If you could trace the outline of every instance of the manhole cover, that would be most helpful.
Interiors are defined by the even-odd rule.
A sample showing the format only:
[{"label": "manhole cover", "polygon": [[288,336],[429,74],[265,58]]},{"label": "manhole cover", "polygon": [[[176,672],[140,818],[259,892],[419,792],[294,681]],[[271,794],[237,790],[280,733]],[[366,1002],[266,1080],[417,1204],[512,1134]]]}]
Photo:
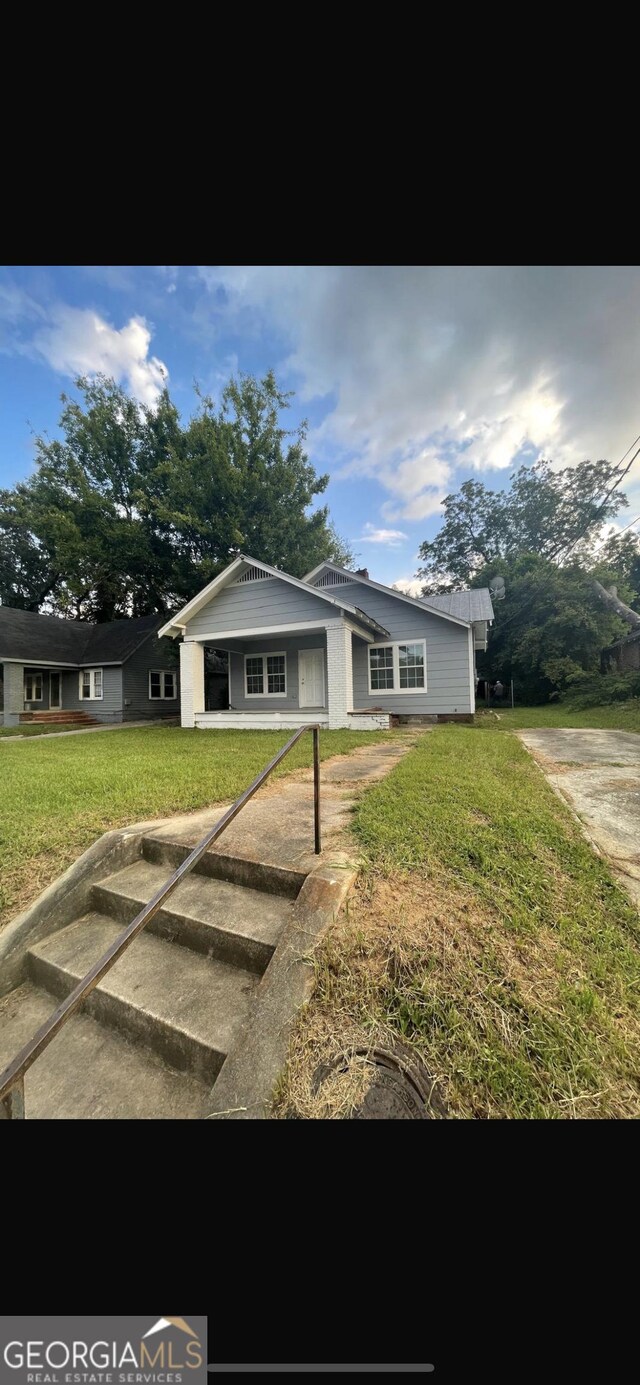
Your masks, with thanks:
[{"label": "manhole cover", "polygon": [[446,1108],[425,1066],[412,1052],[399,1044],[393,1049],[354,1048],[319,1067],[314,1078],[313,1089],[315,1094],[326,1097],[328,1110],[347,1119],[421,1119],[446,1118]]}]

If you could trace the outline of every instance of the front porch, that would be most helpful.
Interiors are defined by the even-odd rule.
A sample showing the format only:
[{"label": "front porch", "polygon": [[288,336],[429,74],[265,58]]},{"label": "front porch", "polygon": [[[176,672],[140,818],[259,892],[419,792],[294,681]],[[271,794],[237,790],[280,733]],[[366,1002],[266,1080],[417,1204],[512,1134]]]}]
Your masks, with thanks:
[{"label": "front porch", "polygon": [[62,709],[62,687],[63,669],[40,664],[31,665],[8,659],[0,665],[0,721],[6,726],[16,726],[22,721],[30,721],[44,713],[54,715]]},{"label": "front porch", "polygon": [[280,712],[245,712],[230,709],[221,711],[204,712],[195,715],[195,726],[200,729],[266,729],[271,730],[280,728],[293,730],[308,725],[318,724],[324,727],[329,728],[329,717],[325,712],[312,713]]},{"label": "front porch", "polygon": [[[200,638],[185,638],[180,646],[182,703],[182,725],[202,729],[295,729],[315,723],[330,729],[388,729],[390,715],[380,708],[353,708],[353,645],[365,644],[374,637],[344,619],[334,617],[321,622],[309,622],[300,628],[291,625],[247,631],[217,632]],[[207,709],[205,694],[205,648],[226,652],[228,659],[228,708]]]}]

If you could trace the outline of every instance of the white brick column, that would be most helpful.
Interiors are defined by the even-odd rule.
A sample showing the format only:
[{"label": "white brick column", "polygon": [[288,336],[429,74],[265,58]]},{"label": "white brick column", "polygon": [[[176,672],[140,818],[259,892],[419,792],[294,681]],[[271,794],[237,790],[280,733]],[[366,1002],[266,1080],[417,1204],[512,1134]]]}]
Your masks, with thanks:
[{"label": "white brick column", "polygon": [[352,641],[352,632],[347,626],[341,622],[326,627],[327,647],[328,703],[329,729],[338,729],[350,726],[351,720],[348,714],[353,708]]},{"label": "white brick column", "polygon": [[182,727],[195,727],[195,714],[204,711],[204,646],[194,641],[182,641],[180,645],[180,676],[181,722]]}]

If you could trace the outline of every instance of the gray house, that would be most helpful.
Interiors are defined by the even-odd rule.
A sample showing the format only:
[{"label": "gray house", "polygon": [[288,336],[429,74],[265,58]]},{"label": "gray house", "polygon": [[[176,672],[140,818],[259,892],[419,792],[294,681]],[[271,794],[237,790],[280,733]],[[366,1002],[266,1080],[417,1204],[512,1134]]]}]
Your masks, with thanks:
[{"label": "gray house", "polygon": [[[426,599],[415,598],[371,580],[365,568],[353,573],[330,562],[321,563],[301,580],[242,554],[158,631],[161,636],[180,637],[182,725],[188,727],[298,727],[316,721],[330,728],[375,729],[410,717],[469,719],[475,708],[475,648],[485,648],[493,610],[487,588]],[[229,709],[205,711],[204,666],[207,647],[228,652]]]},{"label": "gray house", "polygon": [[179,715],[179,685],[178,666],[174,651],[157,634],[162,618],[156,615],[97,624],[66,619],[0,606],[0,721],[9,726],[24,721],[43,720],[109,723]]}]

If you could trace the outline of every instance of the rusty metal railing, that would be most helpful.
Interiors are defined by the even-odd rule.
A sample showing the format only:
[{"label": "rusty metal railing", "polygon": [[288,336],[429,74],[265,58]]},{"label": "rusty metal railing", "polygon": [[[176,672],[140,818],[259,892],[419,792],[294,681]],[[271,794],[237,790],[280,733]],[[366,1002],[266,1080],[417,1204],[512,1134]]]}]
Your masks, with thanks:
[{"label": "rusty metal railing", "polygon": [[314,847],[316,855],[321,852],[319,724],[309,724],[299,729],[192,851],[70,993],[0,1075],[0,1119],[25,1119],[24,1077],[27,1071],[48,1046],[70,1017],[159,910],[181,881],[194,867],[209,847],[226,829],[306,731],[313,731],[314,803]]}]

